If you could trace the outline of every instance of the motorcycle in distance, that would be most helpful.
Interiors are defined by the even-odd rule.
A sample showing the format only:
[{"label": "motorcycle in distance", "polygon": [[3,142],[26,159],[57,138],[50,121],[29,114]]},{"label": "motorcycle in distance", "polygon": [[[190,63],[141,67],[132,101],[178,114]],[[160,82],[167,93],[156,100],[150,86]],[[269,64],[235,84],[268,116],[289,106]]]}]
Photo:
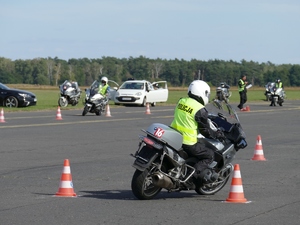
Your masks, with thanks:
[{"label": "motorcycle in distance", "polygon": [[267,87],[269,87],[270,97],[270,101],[272,101],[273,100],[276,105],[276,102],[279,106],[283,106],[282,105],[286,97],[285,90],[284,92],[283,88],[276,88],[276,84],[274,83],[270,83],[272,84]]},{"label": "motorcycle in distance", "polygon": [[216,97],[214,97],[220,101],[224,100],[224,101],[228,103],[232,93],[229,91],[230,87],[229,85],[224,82],[221,82],[219,86],[216,89]]},{"label": "motorcycle in distance", "polygon": [[58,105],[61,107],[67,107],[69,103],[70,104],[75,107],[78,103],[81,96],[81,91],[78,86],[77,82],[75,82],[71,83],[70,81],[66,80],[65,80],[63,84],[59,86],[60,90],[60,96],[58,101]]},{"label": "motorcycle in distance", "polygon": [[108,104],[109,99],[105,96],[104,96],[99,93],[98,93],[100,82],[96,80],[95,80],[90,87],[90,88],[85,89],[86,95],[84,103],[83,101],[84,106],[83,113],[82,111],[82,116],[85,116],[88,112],[93,113],[94,113],[99,116],[100,115],[104,112],[105,112],[106,105]]},{"label": "motorcycle in distance", "polygon": [[268,82],[265,86],[265,91],[264,95],[266,96],[266,101],[272,101],[271,93],[270,89],[271,91],[270,87],[274,87],[275,85],[275,83],[273,82]]},{"label": "motorcycle in distance", "polygon": [[163,188],[170,192],[178,192],[188,190],[192,190],[201,195],[212,195],[218,192],[225,186],[233,171],[233,167],[232,162],[237,151],[246,147],[247,143],[245,138],[245,134],[239,121],[237,114],[227,102],[216,100],[206,106],[209,111],[210,124],[213,129],[219,129],[223,131],[225,136],[222,140],[205,138],[199,134],[199,141],[206,146],[212,149],[215,154],[215,160],[209,165],[219,176],[217,180],[211,183],[195,181],[193,177],[195,170],[194,166],[199,160],[188,156],[186,152],[182,149],[182,135],[176,130],[166,125],[159,123],[152,123],[146,130],[142,130],[146,134],[140,136],[140,140],[138,149],[135,154],[131,154],[135,159],[133,166],[136,169],[133,175],[131,183],[131,188],[134,195],[141,200],[150,200],[160,193]]}]

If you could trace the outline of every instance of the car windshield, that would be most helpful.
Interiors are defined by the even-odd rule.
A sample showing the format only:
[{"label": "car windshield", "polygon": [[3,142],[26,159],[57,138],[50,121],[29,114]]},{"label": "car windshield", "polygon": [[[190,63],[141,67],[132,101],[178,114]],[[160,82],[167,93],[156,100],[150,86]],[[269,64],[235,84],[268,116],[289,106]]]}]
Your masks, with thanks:
[{"label": "car windshield", "polygon": [[143,90],[144,88],[144,83],[142,82],[126,82],[122,84],[120,88],[121,89],[136,89]]},{"label": "car windshield", "polygon": [[5,85],[1,83],[0,84],[0,89],[5,89],[6,90],[11,89],[9,88]]}]

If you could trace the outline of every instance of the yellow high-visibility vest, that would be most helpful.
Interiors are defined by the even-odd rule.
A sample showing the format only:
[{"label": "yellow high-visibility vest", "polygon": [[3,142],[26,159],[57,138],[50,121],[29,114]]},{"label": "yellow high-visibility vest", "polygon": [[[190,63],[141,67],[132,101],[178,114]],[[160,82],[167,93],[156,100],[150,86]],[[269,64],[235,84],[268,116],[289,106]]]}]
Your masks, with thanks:
[{"label": "yellow high-visibility vest", "polygon": [[183,98],[179,100],[175,109],[174,118],[170,126],[181,132],[183,136],[183,144],[189,145],[193,145],[198,142],[197,141],[198,129],[198,124],[195,120],[195,115],[200,109],[204,107],[204,106],[195,100],[191,98],[187,97],[188,98]]}]

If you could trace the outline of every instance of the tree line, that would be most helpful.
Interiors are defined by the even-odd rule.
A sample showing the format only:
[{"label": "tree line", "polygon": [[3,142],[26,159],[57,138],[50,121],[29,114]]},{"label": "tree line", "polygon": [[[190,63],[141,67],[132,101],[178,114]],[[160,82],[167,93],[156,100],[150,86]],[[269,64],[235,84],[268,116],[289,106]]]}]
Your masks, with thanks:
[{"label": "tree line", "polygon": [[246,74],[248,80],[252,85],[259,86],[263,86],[268,82],[274,81],[280,78],[285,86],[300,86],[300,64],[285,64],[277,65],[270,62],[262,63],[251,61],[241,60],[240,62],[219,60],[218,59],[205,61],[194,59],[189,61],[181,59],[152,59],[142,56],[135,58],[131,57],[127,58],[104,57],[95,59],[91,59],[85,58],[64,60],[57,58],[37,58],[24,60],[20,59],[14,60],[2,57],[0,57],[0,82],[6,84],[16,84],[21,83],[25,84],[48,85],[58,86],[65,80],[76,80],[80,86],[88,86],[95,80],[105,76],[110,80],[113,80],[120,84],[129,78],[139,79],[143,79],[151,81],[166,80],[170,86],[177,87],[188,86],[189,83],[196,79],[201,79],[209,83],[213,86],[218,86],[220,82],[225,82],[232,86],[236,86],[239,79],[242,74]]}]

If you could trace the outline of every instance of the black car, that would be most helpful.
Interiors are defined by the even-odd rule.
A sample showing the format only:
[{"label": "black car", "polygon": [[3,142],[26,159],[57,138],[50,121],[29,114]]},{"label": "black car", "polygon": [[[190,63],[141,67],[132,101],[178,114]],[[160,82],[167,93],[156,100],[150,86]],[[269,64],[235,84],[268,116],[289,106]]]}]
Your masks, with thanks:
[{"label": "black car", "polygon": [[1,83],[0,84],[0,103],[2,106],[9,107],[24,107],[29,106],[36,105],[37,101],[36,95],[32,93],[27,91],[15,89],[12,89]]}]

